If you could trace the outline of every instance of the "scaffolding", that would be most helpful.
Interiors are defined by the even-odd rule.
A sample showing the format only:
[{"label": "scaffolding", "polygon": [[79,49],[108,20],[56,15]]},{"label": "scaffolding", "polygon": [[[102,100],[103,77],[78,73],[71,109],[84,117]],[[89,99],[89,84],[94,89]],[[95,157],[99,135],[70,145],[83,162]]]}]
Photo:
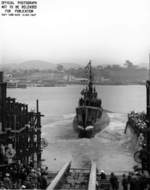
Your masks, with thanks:
[{"label": "scaffolding", "polygon": [[14,164],[19,164],[28,165],[32,163],[33,166],[37,167],[41,167],[41,151],[42,153],[41,144],[41,117],[43,116],[39,111],[39,102],[40,101],[36,100],[36,111],[29,111],[28,109],[28,105],[18,102],[17,102],[15,98],[13,98],[7,97],[7,83],[3,82],[3,72],[0,72],[0,167],[2,168]]}]

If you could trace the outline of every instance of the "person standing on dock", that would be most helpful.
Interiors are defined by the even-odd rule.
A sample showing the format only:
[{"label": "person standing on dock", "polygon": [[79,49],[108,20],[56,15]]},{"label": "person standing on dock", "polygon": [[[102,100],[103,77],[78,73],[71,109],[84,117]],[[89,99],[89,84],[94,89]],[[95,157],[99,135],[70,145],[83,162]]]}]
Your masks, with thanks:
[{"label": "person standing on dock", "polygon": [[101,179],[106,179],[106,175],[104,171],[105,170],[101,170],[100,175]]},{"label": "person standing on dock", "polygon": [[119,188],[119,184],[117,176],[113,173],[111,173],[110,178],[110,182],[112,189],[113,190],[118,190]]},{"label": "person standing on dock", "polygon": [[123,190],[128,190],[128,180],[125,174],[123,174],[122,177],[122,182],[121,180],[122,184]]},{"label": "person standing on dock", "polygon": [[145,141],[143,133],[140,133],[138,139],[137,144],[138,142],[139,149],[141,149],[144,144],[144,139]]}]

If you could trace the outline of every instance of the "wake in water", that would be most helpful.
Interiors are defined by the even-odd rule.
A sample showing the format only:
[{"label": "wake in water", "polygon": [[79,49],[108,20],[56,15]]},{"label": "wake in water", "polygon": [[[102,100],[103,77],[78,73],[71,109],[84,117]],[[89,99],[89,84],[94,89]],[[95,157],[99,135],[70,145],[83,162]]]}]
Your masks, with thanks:
[{"label": "wake in water", "polygon": [[96,161],[98,168],[109,172],[113,171],[118,173],[127,171],[132,170],[133,165],[135,164],[133,158],[133,154],[130,150],[131,137],[124,134],[125,125],[127,118],[126,114],[114,113],[109,112],[110,121],[109,125],[100,132],[96,134],[95,138],[87,139],[84,138],[79,140],[78,136],[73,129],[72,124],[74,114],[64,115],[58,120],[50,124],[47,123],[43,128],[43,136],[47,139],[48,143],[48,147],[43,151],[43,156],[46,160],[46,164],[48,165],[51,170],[56,170],[60,168],[67,160],[72,160],[72,167],[87,167],[91,160]]}]

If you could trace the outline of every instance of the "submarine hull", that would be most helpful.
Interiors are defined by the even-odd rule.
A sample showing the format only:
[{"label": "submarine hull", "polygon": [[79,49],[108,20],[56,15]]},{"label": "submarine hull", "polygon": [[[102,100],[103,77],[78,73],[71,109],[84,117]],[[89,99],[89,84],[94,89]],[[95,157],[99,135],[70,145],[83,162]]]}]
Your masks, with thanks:
[{"label": "submarine hull", "polygon": [[85,128],[79,125],[78,119],[77,118],[77,114],[74,118],[73,123],[73,129],[76,130],[74,131],[78,133],[79,138],[90,138],[94,137],[96,133],[98,133],[102,130],[109,124],[110,120],[108,115],[106,111],[104,111],[101,113],[101,117],[95,120],[97,121],[92,125],[88,126]]}]

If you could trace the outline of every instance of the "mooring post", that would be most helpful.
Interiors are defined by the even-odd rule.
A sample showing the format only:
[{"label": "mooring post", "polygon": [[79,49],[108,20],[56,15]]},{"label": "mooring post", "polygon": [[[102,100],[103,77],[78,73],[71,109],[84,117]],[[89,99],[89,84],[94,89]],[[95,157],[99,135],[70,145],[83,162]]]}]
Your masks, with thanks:
[{"label": "mooring post", "polygon": [[88,190],[96,190],[96,163],[92,161],[91,164],[91,168],[90,175],[89,179]]},{"label": "mooring post", "polygon": [[71,165],[71,161],[68,161],[62,168],[58,173],[51,183],[47,188],[46,190],[54,190],[57,186],[65,174],[70,168]]}]

